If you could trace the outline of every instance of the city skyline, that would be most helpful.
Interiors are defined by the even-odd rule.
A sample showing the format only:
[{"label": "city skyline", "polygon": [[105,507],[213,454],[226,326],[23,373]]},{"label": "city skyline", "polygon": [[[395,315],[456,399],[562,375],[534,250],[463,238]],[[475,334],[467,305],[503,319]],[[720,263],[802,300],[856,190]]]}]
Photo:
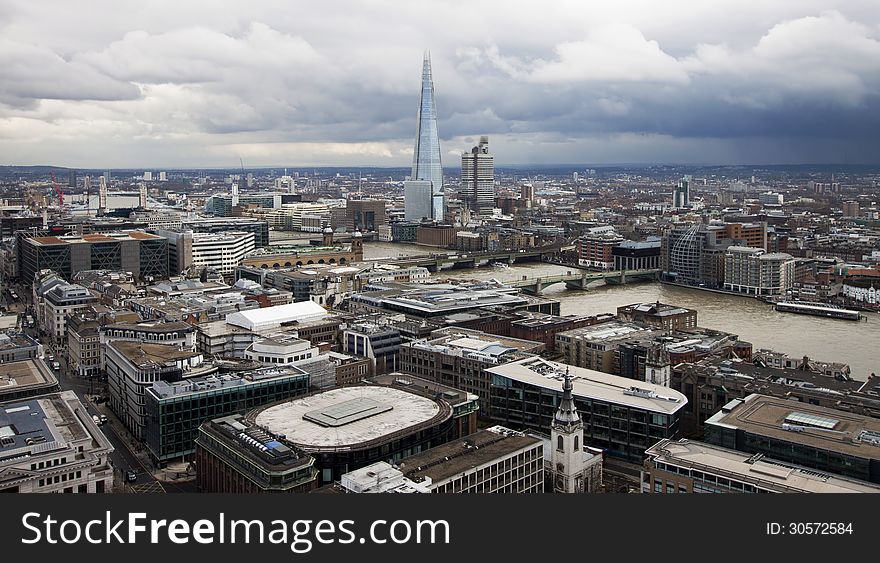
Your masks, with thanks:
[{"label": "city skyline", "polygon": [[276,2],[223,6],[150,4],[134,14],[124,6],[95,2],[94,17],[85,25],[69,26],[82,7],[47,2],[36,4],[2,0],[0,56],[7,74],[0,83],[0,164],[122,168],[234,167],[239,158],[252,167],[277,165],[405,167],[413,158],[412,113],[417,85],[412,69],[424,49],[430,49],[439,90],[438,124],[446,162],[453,162],[483,135],[491,136],[498,165],[609,164],[727,164],[880,163],[880,143],[877,138],[880,92],[880,11],[869,1],[741,3],[721,2],[695,9],[689,2],[666,2],[662,11],[639,0],[601,7],[559,1],[552,10],[490,2],[467,6],[468,18],[460,19],[464,3],[435,3],[415,9],[384,2],[326,13]]}]

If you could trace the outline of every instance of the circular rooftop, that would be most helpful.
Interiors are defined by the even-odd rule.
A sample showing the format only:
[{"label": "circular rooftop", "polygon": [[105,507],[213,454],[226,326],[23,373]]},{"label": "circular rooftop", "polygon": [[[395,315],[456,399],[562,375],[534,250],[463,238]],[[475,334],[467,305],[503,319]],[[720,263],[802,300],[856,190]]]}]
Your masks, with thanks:
[{"label": "circular rooftop", "polygon": [[267,407],[256,412],[255,422],[274,433],[284,435],[287,440],[308,451],[347,449],[358,449],[408,431],[415,432],[417,428],[441,423],[452,415],[449,405],[409,392],[384,386],[349,386],[330,390]]}]

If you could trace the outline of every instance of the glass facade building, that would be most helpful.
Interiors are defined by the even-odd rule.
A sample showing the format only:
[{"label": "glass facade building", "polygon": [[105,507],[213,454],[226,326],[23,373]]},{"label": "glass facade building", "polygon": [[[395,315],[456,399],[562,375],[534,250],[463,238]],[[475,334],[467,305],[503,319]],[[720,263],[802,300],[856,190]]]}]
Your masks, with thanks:
[{"label": "glass facade building", "polygon": [[[444,213],[444,197],[440,146],[432,76],[430,56],[426,52],[423,64],[422,84],[415,140],[414,155],[410,180],[431,182],[430,197],[431,215],[426,218],[442,220]],[[411,202],[406,202],[406,206],[410,208]],[[407,212],[408,221],[412,214]]]},{"label": "glass facade building", "polygon": [[173,384],[159,381],[145,393],[146,420],[145,425],[145,442],[153,460],[163,462],[191,455],[195,450],[195,440],[199,432],[199,426],[206,421],[236,413],[241,413],[270,403],[303,395],[309,392],[309,374],[293,366],[286,366],[282,368],[269,368],[240,375],[224,375]]}]

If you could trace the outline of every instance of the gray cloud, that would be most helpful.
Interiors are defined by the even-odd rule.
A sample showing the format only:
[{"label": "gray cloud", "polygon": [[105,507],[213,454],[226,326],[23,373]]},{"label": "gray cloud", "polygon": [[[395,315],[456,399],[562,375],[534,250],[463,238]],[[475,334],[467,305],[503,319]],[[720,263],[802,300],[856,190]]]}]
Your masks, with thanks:
[{"label": "gray cloud", "polygon": [[446,164],[468,146],[465,138],[489,133],[499,163],[560,162],[716,161],[720,162],[833,160],[841,152],[880,163],[880,10],[873,1],[719,1],[695,6],[692,2],[632,0],[605,7],[564,0],[549,8],[496,2],[353,3],[332,12],[313,4],[266,1],[244,7],[239,2],[150,2],[134,12],[122,3],[95,1],[86,8],[90,18],[71,19],[77,11],[65,2],[0,1],[0,151],[9,162],[51,162],[83,166],[158,166],[226,164],[244,153],[252,164],[347,164],[406,165],[415,127],[422,48],[431,47]]}]

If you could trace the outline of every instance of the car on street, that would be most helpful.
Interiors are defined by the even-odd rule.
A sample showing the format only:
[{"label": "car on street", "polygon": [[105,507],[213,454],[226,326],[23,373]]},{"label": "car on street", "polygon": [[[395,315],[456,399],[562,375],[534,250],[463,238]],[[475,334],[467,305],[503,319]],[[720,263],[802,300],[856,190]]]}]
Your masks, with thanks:
[{"label": "car on street", "polygon": [[136,482],[137,480],[137,473],[133,470],[129,469],[126,473],[126,481],[131,483],[132,482]]}]

